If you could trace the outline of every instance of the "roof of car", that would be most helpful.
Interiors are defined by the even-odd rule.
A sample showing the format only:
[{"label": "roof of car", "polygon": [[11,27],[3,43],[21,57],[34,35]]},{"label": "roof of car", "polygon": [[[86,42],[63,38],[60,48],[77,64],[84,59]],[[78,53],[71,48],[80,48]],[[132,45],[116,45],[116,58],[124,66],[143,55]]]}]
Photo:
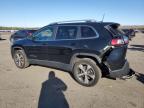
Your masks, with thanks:
[{"label": "roof of car", "polygon": [[109,22],[63,22],[61,23],[57,22],[59,23],[55,22],[57,23],[52,23],[48,25],[90,25],[101,24],[102,26],[111,25],[121,25],[119,23]]}]

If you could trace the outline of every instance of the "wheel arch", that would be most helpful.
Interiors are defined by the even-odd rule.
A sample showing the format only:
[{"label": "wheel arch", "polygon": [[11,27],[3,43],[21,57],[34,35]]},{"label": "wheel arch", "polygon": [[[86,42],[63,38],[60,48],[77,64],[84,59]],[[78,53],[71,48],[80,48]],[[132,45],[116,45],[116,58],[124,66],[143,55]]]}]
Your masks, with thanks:
[{"label": "wheel arch", "polygon": [[24,47],[20,45],[14,45],[16,46],[12,46],[11,51],[12,59],[14,55],[14,53],[16,50],[21,50],[25,51]]},{"label": "wheel arch", "polygon": [[89,58],[93,60],[99,65],[101,64],[101,59],[98,55],[94,54],[84,53],[77,53],[73,55],[70,62],[71,66],[73,67],[76,61],[79,59],[85,58]]}]

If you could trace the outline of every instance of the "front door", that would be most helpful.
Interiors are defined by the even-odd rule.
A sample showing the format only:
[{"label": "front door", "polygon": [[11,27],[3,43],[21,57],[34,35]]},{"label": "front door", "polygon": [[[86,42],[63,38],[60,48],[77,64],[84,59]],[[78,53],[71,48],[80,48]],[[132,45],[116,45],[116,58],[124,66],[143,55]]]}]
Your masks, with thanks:
[{"label": "front door", "polygon": [[45,27],[34,34],[33,37],[35,39],[31,40],[30,44],[26,46],[26,48],[28,55],[29,59],[45,60],[49,60],[50,56],[49,58],[49,53],[53,52],[49,49],[49,48],[53,46],[52,44],[54,43],[54,28],[49,26],[47,27]]},{"label": "front door", "polygon": [[55,31],[52,27],[48,27],[44,29],[39,32],[37,32],[34,36],[34,40],[28,49],[30,50],[28,52],[29,58],[33,59],[44,60],[56,62],[60,62],[62,63],[69,64],[70,60],[71,57],[73,53],[73,49],[75,49],[76,48],[78,44],[76,39],[78,31],[78,27],[76,26],[59,26],[57,30],[57,33],[55,37],[54,33],[55,35],[54,31]]}]

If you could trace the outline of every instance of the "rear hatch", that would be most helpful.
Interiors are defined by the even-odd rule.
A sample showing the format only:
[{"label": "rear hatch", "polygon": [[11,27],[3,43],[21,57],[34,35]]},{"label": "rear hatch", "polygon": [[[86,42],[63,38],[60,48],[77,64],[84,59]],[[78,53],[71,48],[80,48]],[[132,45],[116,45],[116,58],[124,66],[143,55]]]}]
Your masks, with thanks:
[{"label": "rear hatch", "polygon": [[118,24],[108,24],[110,25],[106,25],[105,27],[109,32],[112,37],[112,39],[110,43],[111,49],[108,54],[106,58],[105,59],[105,63],[111,71],[117,70],[122,68],[124,65],[126,61],[126,56],[128,41],[128,39],[124,34],[119,28],[120,25]]}]

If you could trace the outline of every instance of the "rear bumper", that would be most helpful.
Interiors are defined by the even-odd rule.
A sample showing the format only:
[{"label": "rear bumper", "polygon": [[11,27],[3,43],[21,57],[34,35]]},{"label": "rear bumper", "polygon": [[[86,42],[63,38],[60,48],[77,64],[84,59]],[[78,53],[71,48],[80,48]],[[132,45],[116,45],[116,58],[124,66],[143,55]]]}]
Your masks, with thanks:
[{"label": "rear bumper", "polygon": [[129,64],[127,60],[126,59],[124,66],[120,69],[111,71],[110,69],[109,71],[110,75],[109,73],[110,76],[116,78],[117,77],[121,78],[120,77],[128,75],[130,71],[129,66]]}]

